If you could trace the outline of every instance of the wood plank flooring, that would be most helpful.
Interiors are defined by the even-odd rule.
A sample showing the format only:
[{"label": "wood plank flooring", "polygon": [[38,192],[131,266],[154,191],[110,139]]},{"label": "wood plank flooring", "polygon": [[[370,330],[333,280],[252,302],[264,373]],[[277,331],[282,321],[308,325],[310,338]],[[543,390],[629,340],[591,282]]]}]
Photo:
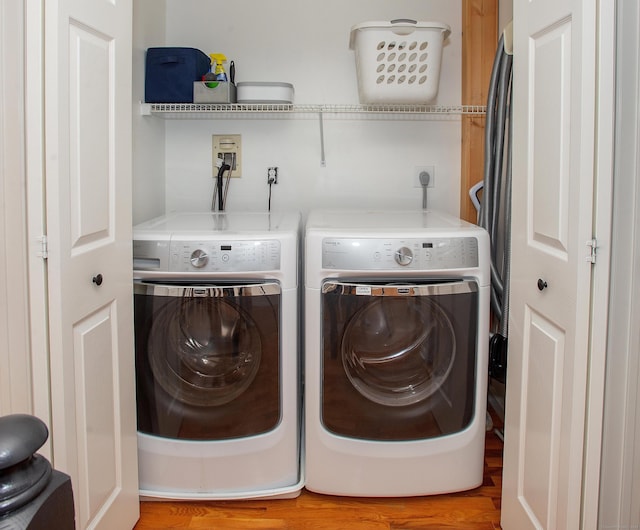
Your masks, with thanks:
[{"label": "wood plank flooring", "polygon": [[281,530],[432,530],[436,529],[477,530],[491,530],[500,529],[500,514],[503,443],[494,431],[488,431],[486,437],[484,482],[481,487],[469,491],[443,495],[407,498],[358,498],[321,495],[304,490],[297,499],[259,501],[141,502],[141,519],[133,530],[192,529],[223,530]]}]

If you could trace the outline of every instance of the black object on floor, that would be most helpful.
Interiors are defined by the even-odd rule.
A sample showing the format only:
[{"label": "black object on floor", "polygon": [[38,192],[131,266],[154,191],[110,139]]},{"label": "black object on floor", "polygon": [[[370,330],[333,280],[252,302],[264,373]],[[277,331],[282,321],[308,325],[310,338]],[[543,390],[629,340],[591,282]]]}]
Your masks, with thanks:
[{"label": "black object on floor", "polygon": [[57,530],[75,530],[73,497],[71,481],[68,475],[52,469],[48,460],[35,452],[47,441],[48,430],[45,424],[36,417],[24,414],[14,414],[0,418],[0,530],[50,530],[53,521]]}]

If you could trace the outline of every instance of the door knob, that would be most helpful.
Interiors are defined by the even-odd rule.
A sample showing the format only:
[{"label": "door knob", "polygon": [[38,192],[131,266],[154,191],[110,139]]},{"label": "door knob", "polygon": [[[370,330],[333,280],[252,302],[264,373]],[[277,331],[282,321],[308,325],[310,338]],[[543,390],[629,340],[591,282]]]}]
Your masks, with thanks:
[{"label": "door knob", "polygon": [[103,276],[100,274],[98,274],[92,278],[92,282],[98,286],[100,286],[103,282]]},{"label": "door knob", "polygon": [[540,291],[544,290],[548,285],[547,282],[540,278],[539,278],[537,282],[537,286]]}]

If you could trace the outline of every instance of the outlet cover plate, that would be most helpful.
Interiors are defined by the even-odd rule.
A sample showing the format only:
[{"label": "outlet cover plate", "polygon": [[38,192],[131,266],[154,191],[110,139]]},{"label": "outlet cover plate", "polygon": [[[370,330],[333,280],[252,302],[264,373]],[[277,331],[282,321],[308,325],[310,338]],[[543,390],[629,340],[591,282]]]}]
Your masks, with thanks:
[{"label": "outlet cover plate", "polygon": [[242,163],[241,134],[224,134],[220,135],[212,135],[212,152],[213,176],[217,178],[218,168],[216,164],[218,158],[222,158],[226,155],[229,156],[233,153],[235,153],[235,166],[231,172],[231,177],[241,177],[242,171]]},{"label": "outlet cover plate", "polygon": [[416,166],[413,171],[412,178],[413,188],[422,188],[422,185],[420,181],[420,172],[425,171],[430,175],[430,179],[427,188],[435,188],[435,166]]}]

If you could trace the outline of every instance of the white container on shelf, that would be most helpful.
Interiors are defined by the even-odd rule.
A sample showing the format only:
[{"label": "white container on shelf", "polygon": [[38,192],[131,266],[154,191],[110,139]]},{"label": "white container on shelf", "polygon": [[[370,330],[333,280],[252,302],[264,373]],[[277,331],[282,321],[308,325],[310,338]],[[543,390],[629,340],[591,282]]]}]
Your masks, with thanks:
[{"label": "white container on shelf", "polygon": [[294,97],[294,88],[292,84],[281,82],[237,82],[237,103],[242,104],[260,104],[264,103],[269,104],[292,104]]},{"label": "white container on shelf", "polygon": [[433,100],[438,92],[443,42],[451,31],[449,25],[438,22],[419,22],[408,19],[399,19],[388,22],[365,22],[352,27],[350,35],[350,48],[355,51],[359,96],[360,102],[364,104],[424,104]]}]

